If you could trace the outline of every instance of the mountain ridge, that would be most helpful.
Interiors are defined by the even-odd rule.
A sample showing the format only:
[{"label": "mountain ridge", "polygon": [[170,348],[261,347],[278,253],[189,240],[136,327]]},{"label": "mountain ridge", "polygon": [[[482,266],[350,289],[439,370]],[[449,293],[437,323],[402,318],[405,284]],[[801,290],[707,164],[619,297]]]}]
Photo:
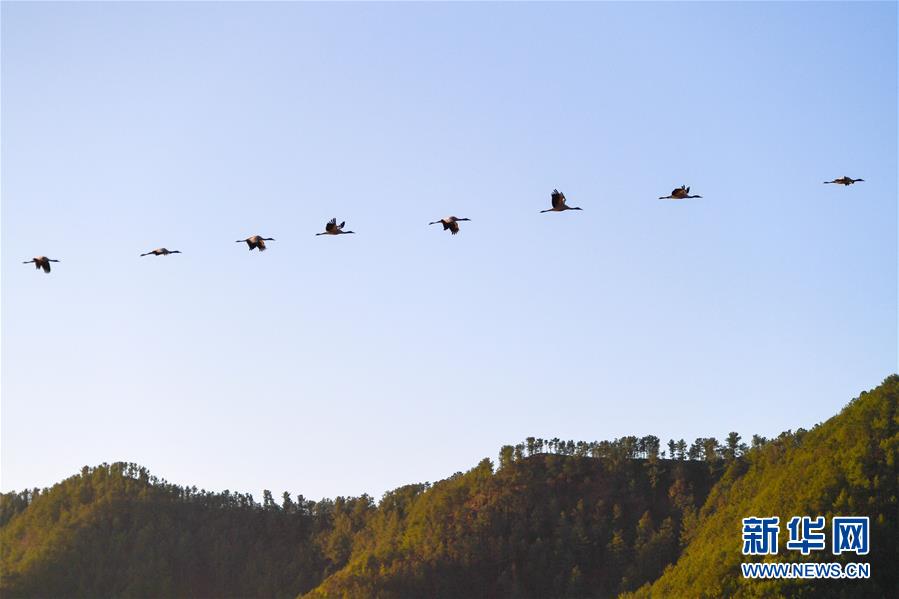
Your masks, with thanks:
[{"label": "mountain ridge", "polygon": [[[770,441],[755,437],[749,450],[734,432],[723,445],[713,438],[697,439],[691,446],[671,440],[667,459],[656,437],[629,437],[596,443],[534,439],[500,449],[497,467],[487,458],[472,469],[435,483],[409,484],[388,492],[377,503],[367,495],[312,501],[284,493],[279,504],[267,490],[259,504],[248,494],[206,491],[171,484],[136,464],[116,463],[87,468],[46,490],[3,494],[0,498],[0,590],[4,597],[54,596],[333,597],[500,597],[835,596],[897,596],[897,577],[888,566],[897,553],[897,476],[899,376],[891,375],[878,388],[860,394],[837,415],[809,430],[789,431]],[[740,518],[750,515],[826,515],[836,514],[872,516],[872,578],[868,581],[744,581],[739,575]],[[781,551],[780,560],[796,559]]]}]

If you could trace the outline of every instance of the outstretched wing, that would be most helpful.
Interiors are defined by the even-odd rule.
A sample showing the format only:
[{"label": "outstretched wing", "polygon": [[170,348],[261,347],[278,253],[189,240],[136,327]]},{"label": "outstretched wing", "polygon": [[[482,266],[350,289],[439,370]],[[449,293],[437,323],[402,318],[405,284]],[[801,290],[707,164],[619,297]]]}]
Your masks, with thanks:
[{"label": "outstretched wing", "polygon": [[257,248],[258,246],[259,251],[265,251],[266,249],[266,245],[264,240],[260,239],[257,243]]},{"label": "outstretched wing", "polygon": [[451,221],[448,226],[450,230],[452,235],[458,234],[459,230],[459,224],[455,221]]},{"label": "outstretched wing", "polygon": [[327,223],[325,228],[326,232],[330,232],[334,231],[337,227],[337,225],[336,218],[333,218]]},{"label": "outstretched wing", "polygon": [[51,271],[51,267],[49,261],[45,260],[40,263],[40,265],[43,269],[45,273],[50,273]]}]

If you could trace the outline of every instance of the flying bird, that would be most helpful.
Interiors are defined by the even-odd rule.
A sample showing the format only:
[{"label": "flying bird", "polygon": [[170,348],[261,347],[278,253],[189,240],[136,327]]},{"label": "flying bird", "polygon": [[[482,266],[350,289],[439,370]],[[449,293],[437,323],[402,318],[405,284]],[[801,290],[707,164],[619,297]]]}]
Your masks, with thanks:
[{"label": "flying bird", "polygon": [[554,189],[551,195],[551,200],[552,208],[550,209],[539,211],[542,213],[553,211],[559,212],[567,210],[583,210],[579,207],[571,207],[566,204],[566,199],[563,193],[556,189]]},{"label": "flying bird", "polygon": [[658,199],[680,199],[703,198],[699,195],[689,195],[690,187],[683,185],[681,187],[673,190],[669,196],[662,196]]},{"label": "flying bird", "polygon": [[165,248],[158,248],[149,252],[141,254],[141,257],[149,255],[153,255],[157,256],[164,255],[162,256],[178,253],[182,253],[178,250],[173,250],[171,251]]},{"label": "flying bird", "polygon": [[346,224],[345,221],[340,223],[338,226],[336,218],[332,218],[325,226],[325,232],[317,233],[316,236],[323,235],[355,234],[353,231],[344,231],[343,228]]},{"label": "flying bird", "polygon": [[853,179],[847,176],[843,176],[845,177],[835,179],[831,181],[824,182],[824,184],[838,184],[842,185],[847,186],[851,185],[857,182],[863,182],[865,179]]},{"label": "flying bird", "polygon": [[34,263],[36,269],[43,269],[45,273],[50,273],[51,269],[50,262],[59,262],[59,260],[51,259],[45,256],[39,256],[27,261],[23,262],[23,264],[27,264]]},{"label": "flying bird", "polygon": [[243,240],[236,240],[236,243],[247,243],[250,251],[257,249],[261,252],[266,250],[266,246],[265,241],[272,241],[276,239],[272,238],[263,238],[259,235],[255,235]]},{"label": "flying bird", "polygon": [[448,216],[436,221],[429,223],[429,225],[438,224],[443,224],[443,230],[450,230],[452,235],[456,235],[459,231],[459,227],[458,222],[463,221],[471,221],[467,218],[459,218],[455,216]]}]

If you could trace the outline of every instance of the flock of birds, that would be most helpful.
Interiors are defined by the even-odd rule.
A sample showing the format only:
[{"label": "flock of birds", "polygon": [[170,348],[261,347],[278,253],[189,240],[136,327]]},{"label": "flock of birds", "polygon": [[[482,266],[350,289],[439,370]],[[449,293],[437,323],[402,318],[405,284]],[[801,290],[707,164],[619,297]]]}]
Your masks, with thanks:
[{"label": "flock of birds", "polygon": [[[582,208],[567,205],[565,195],[555,188],[551,195],[551,208],[539,212],[562,212],[568,210],[582,210]],[[449,230],[453,236],[460,231],[459,222],[471,220],[454,216],[448,216],[432,222],[428,225],[442,224],[444,230]],[[250,251],[255,249],[261,252],[267,250],[265,241],[275,241],[275,238],[266,238],[259,235],[254,235],[245,239],[234,241],[238,243],[246,243]],[[326,223],[324,231],[315,235],[331,235],[354,234],[354,231],[344,230],[346,222],[337,223],[337,219],[333,218]],[[683,185],[671,191],[670,195],[658,197],[663,200],[676,200],[702,198],[702,195],[690,195],[690,186]],[[38,256],[22,264],[34,264],[36,269],[41,269],[46,273],[51,273],[50,262],[61,262],[44,256]],[[865,180],[844,176],[824,183],[848,186]],[[150,255],[159,256],[182,253],[180,250],[171,250],[161,247],[139,255],[142,257]]]}]

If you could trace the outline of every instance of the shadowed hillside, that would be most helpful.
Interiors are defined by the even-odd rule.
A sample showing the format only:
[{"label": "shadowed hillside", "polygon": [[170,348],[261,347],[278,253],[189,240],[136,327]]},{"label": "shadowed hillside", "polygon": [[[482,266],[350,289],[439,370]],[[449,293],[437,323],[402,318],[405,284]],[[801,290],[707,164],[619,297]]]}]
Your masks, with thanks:
[{"label": "shadowed hillside", "polygon": [[[250,495],[227,492],[215,493],[169,484],[134,464],[119,463],[89,468],[49,489],[4,494],[0,500],[0,588],[4,597],[384,597],[612,597],[633,592],[637,597],[800,596],[897,596],[897,473],[899,377],[893,375],[878,388],[852,401],[840,414],[809,431],[786,432],[771,442],[756,436],[749,451],[734,432],[722,445],[713,437],[667,443],[667,459],[656,437],[629,437],[598,443],[534,439],[500,449],[498,469],[487,458],[473,469],[433,484],[410,484],[387,493],[377,505],[367,496],[313,502],[284,492],[278,503],[267,490],[259,504]],[[871,516],[871,581],[746,582],[740,578],[740,519],[748,515],[778,515],[783,523],[793,515],[836,515]],[[781,551],[778,560],[796,559],[799,554]],[[806,559],[840,559],[823,552]]]},{"label": "shadowed hillside", "polygon": [[701,462],[623,459],[619,461],[540,454],[507,464],[493,475],[488,459],[469,472],[445,480],[426,490],[419,486],[405,487],[387,495],[367,527],[357,537],[349,564],[307,597],[506,597],[608,596],[656,578],[679,554],[679,540],[693,521],[696,506],[701,503],[714,479],[714,469]]},{"label": "shadowed hillside", "polygon": [[[368,497],[311,502],[286,495],[278,505],[267,492],[261,505],[248,495],[199,491],[158,481],[137,465],[119,463],[88,469],[48,490],[5,494],[0,509],[4,596],[106,596],[295,597],[325,582],[317,597],[347,592],[353,596],[466,595],[491,593],[560,594],[593,587],[606,596],[653,579],[677,556],[684,523],[695,522],[695,513],[722,468],[699,461],[631,458],[633,437],[620,442],[602,444],[611,454],[606,458],[536,453],[527,458],[515,448],[497,474],[487,459],[472,470],[432,485],[409,485],[387,493],[376,508]],[[562,442],[558,452],[582,453],[597,444]]]},{"label": "shadowed hillside", "polygon": [[362,524],[373,503],[368,497],[317,502],[287,500],[279,507],[267,493],[261,506],[249,495],[225,492],[211,493],[172,485],[150,476],[146,470],[132,464],[118,463],[89,468],[46,491],[4,494],[1,515],[7,522],[0,533],[3,596],[109,597],[114,596],[145,597],[180,596],[209,597],[287,596],[314,587],[328,572],[342,565],[346,556],[338,549]]},{"label": "shadowed hillside", "polygon": [[[735,464],[711,493],[701,513],[701,521],[695,536],[676,565],[651,586],[640,590],[637,597],[765,597],[788,596],[819,597],[899,597],[899,472],[896,459],[899,452],[899,376],[893,375],[877,388],[854,399],[840,414],[809,431],[787,434],[747,455],[747,464]],[[871,563],[871,580],[805,580],[800,582],[743,580],[738,564],[745,560],[740,552],[741,518],[754,515],[779,516],[782,524],[794,515],[825,516],[828,527],[832,516],[870,516],[870,556],[833,556],[829,551],[813,552],[805,559],[797,552],[780,550],[776,561],[859,561]]]}]

